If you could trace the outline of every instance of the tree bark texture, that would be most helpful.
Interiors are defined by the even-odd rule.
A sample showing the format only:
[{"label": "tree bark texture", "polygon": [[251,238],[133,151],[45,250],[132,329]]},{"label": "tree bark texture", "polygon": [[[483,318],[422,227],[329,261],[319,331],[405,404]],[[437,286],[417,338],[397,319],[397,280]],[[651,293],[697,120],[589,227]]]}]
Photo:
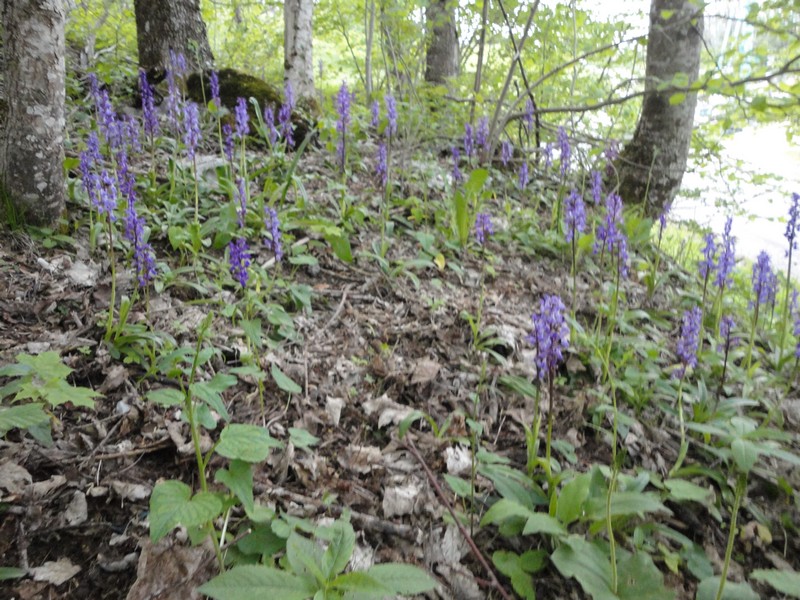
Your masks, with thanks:
[{"label": "tree bark texture", "polygon": [[290,84],[297,98],[302,99],[314,98],[314,82],[312,48],[313,30],[312,26],[313,16],[313,0],[285,0],[284,5],[284,81]]},{"label": "tree bark texture", "polygon": [[632,140],[625,147],[619,159],[620,194],[626,203],[645,203],[645,213],[653,217],[658,216],[673,199],[680,186],[687,163],[696,104],[696,93],[686,93],[682,101],[678,102],[681,92],[674,89],[657,90],[661,83],[673,83],[677,87],[686,87],[698,78],[703,27],[703,17],[695,2],[688,0],[651,0],[649,35],[647,47],[645,92],[641,114]]},{"label": "tree bark texture", "polygon": [[185,56],[188,70],[195,71],[211,67],[214,59],[209,43],[206,29],[200,10],[200,0],[134,0],[134,7],[137,32],[137,42],[140,67],[146,70],[168,68],[170,61],[170,49]]},{"label": "tree bark texture", "polygon": [[444,83],[446,79],[457,75],[459,67],[459,45],[456,27],[455,12],[456,1],[450,0],[429,0],[426,10],[427,44],[425,81],[433,83]]},{"label": "tree bark texture", "polygon": [[63,0],[4,0],[2,4],[3,66],[7,112],[0,136],[0,171],[4,192],[21,221],[35,225],[48,225],[56,221],[65,207],[64,151],[63,146],[65,123],[65,40],[64,33],[66,10]]}]

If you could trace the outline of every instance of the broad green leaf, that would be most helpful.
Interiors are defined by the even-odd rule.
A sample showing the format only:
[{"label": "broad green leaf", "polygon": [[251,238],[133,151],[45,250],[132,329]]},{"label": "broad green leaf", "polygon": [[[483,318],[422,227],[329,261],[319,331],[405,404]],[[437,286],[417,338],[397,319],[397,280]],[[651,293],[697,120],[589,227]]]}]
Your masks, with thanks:
[{"label": "broad green leaf", "polygon": [[44,412],[44,403],[29,403],[21,405],[9,407],[0,407],[0,435],[4,435],[8,431],[14,428],[27,429],[37,425],[48,423],[48,415]]},{"label": "broad green leaf", "polygon": [[243,553],[249,555],[265,555],[271,557],[276,553],[285,549],[285,539],[278,536],[273,532],[268,524],[256,524],[246,536],[240,540],[237,544],[238,549]]},{"label": "broad green leaf", "polygon": [[173,388],[158,388],[160,389],[151,390],[146,394],[146,399],[158,405],[168,407],[183,404],[185,398],[184,393],[177,389]]},{"label": "broad green leaf", "polygon": [[379,581],[382,585],[396,594],[409,595],[420,594],[433,589],[436,585],[436,581],[423,569],[411,565],[394,563],[377,564],[367,570],[367,574]]},{"label": "broad green leaf", "polygon": [[651,557],[643,552],[630,553],[625,551],[618,555],[618,596],[624,600],[674,600],[676,594],[664,586],[663,576],[653,562]]},{"label": "broad green leaf", "polygon": [[685,101],[686,97],[686,93],[682,92],[677,92],[672,94],[669,98],[669,104],[673,106],[681,104]]},{"label": "broad green leaf", "polygon": [[525,600],[535,600],[536,596],[533,579],[530,572],[526,571],[522,557],[513,552],[503,551],[495,551],[492,556],[493,563],[499,571],[510,579],[515,592]]},{"label": "broad green leaf", "polygon": [[288,538],[286,546],[286,558],[293,572],[306,578],[312,579],[321,585],[328,580],[322,569],[323,552],[324,552],[317,541],[307,538],[296,531],[293,531]]},{"label": "broad green leaf", "polygon": [[150,535],[153,542],[157,542],[178,525],[183,525],[187,527],[198,527],[218,516],[222,510],[222,502],[217,495],[206,492],[200,492],[192,497],[191,490],[187,485],[174,479],[159,483],[153,490],[150,500]]},{"label": "broad green leaf", "polygon": [[47,351],[37,355],[21,354],[16,357],[19,364],[28,366],[35,375],[44,381],[59,380],[63,380],[73,371],[63,363],[58,352],[52,351]]},{"label": "broad green leaf", "polygon": [[[662,512],[668,514],[672,514],[670,510],[662,503],[656,494],[652,493],[628,492],[614,492],[611,499],[611,516],[624,516],[637,515],[641,517],[650,512]],[[595,497],[588,502],[586,507],[587,517],[591,520],[600,520],[605,517],[606,509],[606,499],[602,497]]]},{"label": "broad green leaf", "polygon": [[774,569],[756,569],[750,573],[750,578],[755,580],[764,582],[780,593],[795,598],[800,598],[800,573],[793,571],[786,571]]},{"label": "broad green leaf", "polygon": [[481,520],[481,527],[490,524],[499,524],[511,518],[520,518],[527,521],[530,517],[536,514],[528,508],[518,503],[508,499],[502,498],[492,505]]},{"label": "broad green leaf", "polygon": [[[726,581],[721,598],[721,600],[759,600],[759,596],[746,582],[740,583]],[[720,581],[720,576],[714,576],[701,581],[697,588],[695,600],[716,600]]]},{"label": "broad green leaf", "polygon": [[271,375],[280,389],[288,393],[298,394],[302,392],[302,388],[290,378],[280,369],[275,364],[271,364]]},{"label": "broad green leaf", "polygon": [[567,532],[563,525],[556,519],[545,513],[535,513],[528,518],[522,531],[523,535],[539,534],[541,533],[556,536],[566,535]]},{"label": "broad green leaf", "polygon": [[469,498],[472,494],[472,489],[470,482],[460,477],[448,474],[444,474],[444,478],[449,487],[452,489],[455,494],[462,498]]},{"label": "broad green leaf", "polygon": [[328,542],[328,546],[325,551],[322,558],[322,570],[327,580],[329,580],[333,578],[344,570],[352,554],[355,544],[355,534],[352,526],[349,522],[341,520],[336,520],[328,529],[328,534],[323,537]]},{"label": "broad green leaf", "polygon": [[307,431],[308,430],[297,428],[289,428],[289,437],[292,444],[297,448],[308,448],[313,446],[320,440],[318,438]]},{"label": "broad green leaf", "polygon": [[219,373],[207,381],[193,383],[190,388],[193,395],[205,403],[212,409],[222,416],[225,421],[229,421],[230,417],[223,401],[221,394],[226,390],[236,384],[238,380],[235,375],[223,373]]},{"label": "broad green leaf", "polygon": [[262,348],[262,328],[260,319],[251,319],[253,320],[242,319],[239,323],[245,333],[248,340],[257,348]]},{"label": "broad green leaf", "polygon": [[472,171],[465,184],[464,185],[464,189],[467,196],[473,196],[480,192],[487,179],[489,174],[487,170],[482,168],[480,168]]},{"label": "broad green leaf", "polygon": [[330,245],[338,259],[348,264],[349,263],[353,262],[353,259],[351,247],[349,239],[344,235],[326,235],[325,238]]},{"label": "broad green leaf", "polygon": [[0,581],[12,579],[16,579],[25,576],[28,572],[24,569],[12,567],[0,567]]},{"label": "broad green leaf", "polygon": [[331,582],[331,587],[339,591],[344,593],[343,598],[357,600],[381,600],[392,594],[391,590],[387,589],[382,582],[363,571],[356,571],[340,575]]},{"label": "broad green leaf", "polygon": [[743,473],[748,473],[753,467],[758,458],[758,449],[755,444],[747,440],[740,438],[735,438],[731,444],[731,453],[738,469]]},{"label": "broad green leaf", "polygon": [[537,393],[537,389],[531,382],[524,378],[518,376],[504,375],[499,378],[499,383],[509,388],[513,391],[523,396],[531,398],[535,398]]},{"label": "broad green leaf", "polygon": [[681,479],[668,479],[663,482],[669,492],[669,498],[678,502],[687,501],[693,501],[705,504],[711,501],[713,497],[713,491],[688,481]]},{"label": "broad green leaf", "polygon": [[240,460],[233,460],[228,469],[219,469],[214,476],[216,481],[225,485],[242,503],[246,511],[251,512],[254,506],[253,487],[253,476],[251,464]]},{"label": "broad green leaf", "polygon": [[591,483],[591,477],[590,473],[585,473],[576,477],[565,485],[558,494],[557,500],[556,515],[557,520],[566,526],[579,519],[583,516],[583,507],[588,497]]},{"label": "broad green leaf", "polygon": [[256,598],[270,598],[274,600],[305,600],[314,594],[316,587],[313,582],[300,576],[284,571],[262,566],[251,565],[235,567],[221,574],[199,588],[199,592],[217,600],[252,600]]},{"label": "broad green leaf", "polygon": [[246,424],[229,424],[221,432],[219,441],[215,449],[217,453],[230,459],[239,460],[250,463],[258,463],[266,459],[271,448],[280,447],[281,443],[270,436],[268,431],[264,428],[259,426]]},{"label": "broad green leaf", "polygon": [[610,589],[611,585],[610,564],[607,553],[596,545],[588,542],[581,536],[569,536],[551,555],[550,560],[564,577],[573,577],[577,579],[584,591],[595,600],[617,600],[617,596]]}]

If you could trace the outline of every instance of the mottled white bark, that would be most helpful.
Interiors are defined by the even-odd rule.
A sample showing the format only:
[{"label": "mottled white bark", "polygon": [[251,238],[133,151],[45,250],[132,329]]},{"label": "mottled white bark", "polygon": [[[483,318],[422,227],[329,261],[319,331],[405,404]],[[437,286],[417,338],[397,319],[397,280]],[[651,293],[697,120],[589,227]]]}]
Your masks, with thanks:
[{"label": "mottled white bark", "polygon": [[447,78],[457,75],[459,68],[459,45],[456,27],[455,12],[456,0],[429,0],[426,10],[427,45],[425,81],[435,83],[444,83]]},{"label": "mottled white bark", "polygon": [[209,43],[205,26],[200,9],[200,0],[134,0],[135,17],[137,29],[137,42],[140,67],[146,70],[169,67],[170,49],[185,56],[189,70],[194,71],[211,67],[214,59]]},{"label": "mottled white bark", "polygon": [[44,225],[53,223],[63,212],[65,204],[64,156],[63,143],[65,124],[65,45],[64,30],[66,11],[63,0],[4,0],[2,4],[3,60],[7,114],[0,136],[0,170],[4,191],[20,218],[29,224]]},{"label": "mottled white bark", "polygon": [[[663,83],[675,83],[685,87],[695,81],[698,77],[703,26],[703,18],[697,3],[690,0],[651,0],[650,23],[647,49],[645,93],[641,115],[633,137],[623,150],[619,161],[620,193],[626,203],[646,203],[645,210],[648,215],[656,216],[671,202],[680,186],[687,163],[696,104],[696,93],[686,93],[682,100],[679,92],[669,88],[659,91],[658,87]],[[683,82],[679,74],[686,74]]]},{"label": "mottled white bark", "polygon": [[284,76],[285,82],[291,84],[293,91],[298,99],[308,99],[315,96],[312,51],[312,34],[313,0],[285,0],[284,5]]}]

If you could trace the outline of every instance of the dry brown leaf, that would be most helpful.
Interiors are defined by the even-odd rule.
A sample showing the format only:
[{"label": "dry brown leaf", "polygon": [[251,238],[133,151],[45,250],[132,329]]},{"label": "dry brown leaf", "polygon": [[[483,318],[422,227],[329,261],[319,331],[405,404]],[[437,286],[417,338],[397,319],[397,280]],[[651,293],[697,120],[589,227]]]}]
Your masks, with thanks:
[{"label": "dry brown leaf", "polygon": [[27,470],[16,463],[11,461],[5,461],[0,466],[0,490],[4,490],[13,495],[21,495],[25,489],[32,481],[32,477]]},{"label": "dry brown leaf", "polygon": [[355,472],[364,474],[383,467],[383,459],[380,448],[373,446],[363,446],[351,444],[345,449],[344,456],[340,456],[338,460],[341,465],[346,468]]},{"label": "dry brown leaf", "polygon": [[29,569],[29,573],[35,581],[45,582],[57,586],[62,585],[81,571],[80,567],[74,564],[67,558],[62,558],[56,561],[49,561],[38,567]]},{"label": "dry brown leaf", "polygon": [[425,384],[435,379],[442,366],[437,362],[428,358],[417,361],[414,365],[411,380],[411,384]]},{"label": "dry brown leaf", "polygon": [[137,569],[137,577],[125,600],[150,600],[168,598],[187,600],[199,600],[203,597],[196,589],[209,579],[216,564],[211,559],[214,551],[208,538],[202,546],[184,547],[166,537],[154,546],[147,538],[143,542]]}]

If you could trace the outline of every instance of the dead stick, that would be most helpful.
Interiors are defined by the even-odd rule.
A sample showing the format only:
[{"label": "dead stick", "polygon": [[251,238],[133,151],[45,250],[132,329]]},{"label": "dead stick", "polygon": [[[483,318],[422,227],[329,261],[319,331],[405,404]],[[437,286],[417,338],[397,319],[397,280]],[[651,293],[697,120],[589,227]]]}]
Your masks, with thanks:
[{"label": "dead stick", "polygon": [[448,501],[445,496],[434,475],[422,457],[411,439],[406,437],[404,443],[405,447],[411,452],[423,468],[439,500],[450,514],[463,537],[469,546],[471,551],[489,575],[493,586],[505,600],[512,600],[497,578],[493,570],[488,563],[470,535],[466,530]]}]

